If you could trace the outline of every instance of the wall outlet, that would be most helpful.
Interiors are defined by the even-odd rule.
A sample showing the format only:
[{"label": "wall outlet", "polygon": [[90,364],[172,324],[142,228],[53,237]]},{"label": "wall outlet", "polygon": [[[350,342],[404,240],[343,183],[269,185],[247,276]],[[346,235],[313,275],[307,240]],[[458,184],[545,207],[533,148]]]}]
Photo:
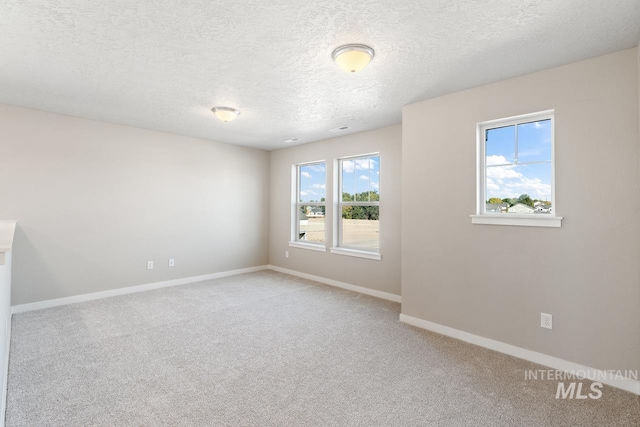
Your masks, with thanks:
[{"label": "wall outlet", "polygon": [[550,314],[545,313],[541,313],[541,327],[544,328],[548,329],[552,329],[553,325],[552,315]]},{"label": "wall outlet", "polygon": [[289,251],[285,251],[285,258],[289,258]]},{"label": "wall outlet", "polygon": [[148,270],[152,270],[154,267],[154,262],[152,261],[148,261],[147,264],[147,268]]},{"label": "wall outlet", "polygon": [[170,267],[174,267],[175,265],[175,258],[174,260],[173,258],[168,260],[168,266]]}]

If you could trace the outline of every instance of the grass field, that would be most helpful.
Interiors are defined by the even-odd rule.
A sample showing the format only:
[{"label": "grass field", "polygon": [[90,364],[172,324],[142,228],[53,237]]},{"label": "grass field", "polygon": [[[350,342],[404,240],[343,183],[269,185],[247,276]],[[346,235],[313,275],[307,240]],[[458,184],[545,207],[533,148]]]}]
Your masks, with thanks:
[{"label": "grass field", "polygon": [[[373,250],[379,249],[379,220],[365,220],[343,219],[343,237],[342,244],[343,246]],[[308,225],[301,225],[301,231],[306,231],[306,237],[308,241],[315,242],[324,242],[325,236],[325,218],[308,218]]]}]

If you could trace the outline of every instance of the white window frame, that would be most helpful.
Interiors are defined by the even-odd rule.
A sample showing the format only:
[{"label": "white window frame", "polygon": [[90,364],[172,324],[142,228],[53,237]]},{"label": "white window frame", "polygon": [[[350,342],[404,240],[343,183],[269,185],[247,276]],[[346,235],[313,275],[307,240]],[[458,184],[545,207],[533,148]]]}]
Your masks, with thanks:
[{"label": "white window frame", "polygon": [[[544,111],[477,123],[477,193],[476,214],[471,216],[472,224],[546,227],[561,227],[562,217],[556,215],[557,211],[555,180],[555,128],[554,110]],[[551,198],[553,214],[549,215],[535,214],[518,214],[486,213],[486,131],[491,129],[533,122],[541,120],[550,120],[551,126]]]},{"label": "white window frame", "polygon": [[[333,200],[334,208],[333,212],[334,216],[333,227],[333,247],[330,248],[330,252],[334,254],[350,256],[375,260],[381,260],[382,242],[382,228],[379,229],[379,249],[375,251],[341,245],[342,239],[342,206],[378,206],[380,211],[380,201],[376,202],[342,202],[342,161],[356,160],[373,157],[382,157],[379,152],[361,154],[352,156],[344,157],[334,160],[334,175]],[[378,193],[381,201],[382,199],[382,162],[380,159],[379,172],[380,172]]]},{"label": "white window frame", "polygon": [[[313,161],[295,164],[292,167],[292,189],[291,212],[291,237],[288,246],[322,252],[326,252],[327,232],[327,219],[326,194],[325,197],[325,202],[300,202],[300,171],[301,167],[319,164],[325,165],[325,190],[327,187],[327,179],[328,173],[326,160]],[[309,206],[325,206],[325,243],[311,242],[299,239],[299,227],[300,223],[299,218],[300,208],[302,205]]]}]

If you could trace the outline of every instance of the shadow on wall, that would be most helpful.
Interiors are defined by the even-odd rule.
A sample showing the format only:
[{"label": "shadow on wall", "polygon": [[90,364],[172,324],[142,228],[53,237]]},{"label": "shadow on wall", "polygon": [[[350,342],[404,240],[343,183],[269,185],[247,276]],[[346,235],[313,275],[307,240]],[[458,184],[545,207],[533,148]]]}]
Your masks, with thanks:
[{"label": "shadow on wall", "polygon": [[[11,304],[15,305],[33,301],[53,299],[60,295],[69,294],[63,290],[68,287],[67,283],[76,283],[77,278],[85,277],[85,281],[99,270],[96,262],[92,262],[91,258],[81,250],[81,246],[71,247],[60,244],[61,239],[50,236],[23,225],[18,221],[15,233],[12,272],[12,287]],[[115,277],[104,277],[105,272],[100,270],[101,280],[115,280]],[[39,290],[38,295],[34,294],[33,290]],[[80,293],[91,292],[88,289]]]}]

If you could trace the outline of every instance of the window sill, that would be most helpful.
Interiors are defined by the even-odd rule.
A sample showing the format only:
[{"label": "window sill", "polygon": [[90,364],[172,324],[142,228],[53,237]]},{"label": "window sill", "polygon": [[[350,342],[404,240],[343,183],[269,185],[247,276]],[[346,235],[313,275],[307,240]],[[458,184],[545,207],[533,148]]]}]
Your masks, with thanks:
[{"label": "window sill", "polygon": [[368,259],[381,260],[381,254],[373,252],[359,250],[340,248],[334,247],[329,249],[332,254],[346,255],[350,256]]},{"label": "window sill", "polygon": [[472,224],[493,225],[522,226],[543,227],[560,228],[563,217],[536,215],[499,214],[495,215],[486,214],[484,215],[470,215]]},{"label": "window sill", "polygon": [[321,252],[326,252],[326,247],[318,244],[295,242],[292,241],[288,243],[290,247],[294,247],[309,250]]}]

